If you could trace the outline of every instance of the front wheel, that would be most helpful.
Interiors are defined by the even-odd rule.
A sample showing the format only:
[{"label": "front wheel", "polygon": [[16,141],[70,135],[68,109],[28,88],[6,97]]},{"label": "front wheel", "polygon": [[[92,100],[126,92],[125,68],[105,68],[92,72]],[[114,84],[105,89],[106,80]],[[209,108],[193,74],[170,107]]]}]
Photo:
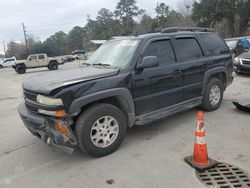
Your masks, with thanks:
[{"label": "front wheel", "polygon": [[122,111],[118,108],[110,104],[96,104],[91,107],[81,114],[77,121],[75,130],[78,140],[80,148],[84,151],[90,155],[94,157],[101,157],[113,153],[119,147],[123,140],[126,134],[127,129],[127,125],[125,117]]},{"label": "front wheel", "polygon": [[222,82],[220,79],[216,78],[212,78],[208,83],[205,90],[201,107],[203,108],[201,109],[208,111],[212,111],[218,109],[221,104],[223,97],[223,87]]},{"label": "front wheel", "polygon": [[26,68],[25,65],[17,65],[15,69],[15,71],[19,74],[24,74],[26,72]]}]

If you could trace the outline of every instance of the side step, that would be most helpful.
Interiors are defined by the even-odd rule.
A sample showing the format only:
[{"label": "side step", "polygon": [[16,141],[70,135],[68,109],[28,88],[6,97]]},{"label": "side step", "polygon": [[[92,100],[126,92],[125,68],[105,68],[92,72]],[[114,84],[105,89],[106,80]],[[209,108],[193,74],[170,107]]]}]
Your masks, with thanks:
[{"label": "side step", "polygon": [[162,109],[152,112],[138,116],[136,118],[135,124],[138,125],[142,125],[147,124],[160,119],[163,119],[177,113],[188,110],[200,105],[202,101],[202,97],[198,97],[196,98],[179,103]]}]

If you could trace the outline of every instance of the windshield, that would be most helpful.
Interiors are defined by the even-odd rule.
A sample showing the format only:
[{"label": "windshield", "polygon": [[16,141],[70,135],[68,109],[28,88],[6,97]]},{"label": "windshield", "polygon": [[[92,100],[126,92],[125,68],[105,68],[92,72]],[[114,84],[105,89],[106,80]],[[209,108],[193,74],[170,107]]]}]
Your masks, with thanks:
[{"label": "windshield", "polygon": [[103,44],[94,54],[90,56],[86,63],[94,65],[97,64],[101,64],[113,67],[123,68],[127,66],[133,55],[139,43],[139,40],[129,39],[127,40],[120,40],[110,41]]}]

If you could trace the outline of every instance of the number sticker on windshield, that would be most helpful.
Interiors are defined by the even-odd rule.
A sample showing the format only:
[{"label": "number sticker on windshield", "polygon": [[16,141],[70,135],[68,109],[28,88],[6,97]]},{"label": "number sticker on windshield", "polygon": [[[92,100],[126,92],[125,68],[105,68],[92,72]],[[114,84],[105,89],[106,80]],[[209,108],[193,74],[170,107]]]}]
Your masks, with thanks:
[{"label": "number sticker on windshield", "polygon": [[137,42],[136,40],[125,40],[121,41],[120,45],[121,43],[121,46],[134,46],[138,43]]}]

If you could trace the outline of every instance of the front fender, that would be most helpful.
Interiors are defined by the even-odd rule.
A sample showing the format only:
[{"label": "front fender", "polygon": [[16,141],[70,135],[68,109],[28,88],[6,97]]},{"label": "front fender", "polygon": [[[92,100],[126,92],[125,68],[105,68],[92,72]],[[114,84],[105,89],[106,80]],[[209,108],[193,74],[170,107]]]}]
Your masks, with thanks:
[{"label": "front fender", "polygon": [[113,88],[115,89],[110,89],[94,93],[84,96],[81,97],[73,101],[71,105],[69,110],[69,114],[77,114],[81,112],[82,107],[93,102],[111,97],[116,97],[127,112],[129,126],[133,126],[133,125],[135,121],[135,109],[134,102],[132,96],[130,92],[127,88]]}]

